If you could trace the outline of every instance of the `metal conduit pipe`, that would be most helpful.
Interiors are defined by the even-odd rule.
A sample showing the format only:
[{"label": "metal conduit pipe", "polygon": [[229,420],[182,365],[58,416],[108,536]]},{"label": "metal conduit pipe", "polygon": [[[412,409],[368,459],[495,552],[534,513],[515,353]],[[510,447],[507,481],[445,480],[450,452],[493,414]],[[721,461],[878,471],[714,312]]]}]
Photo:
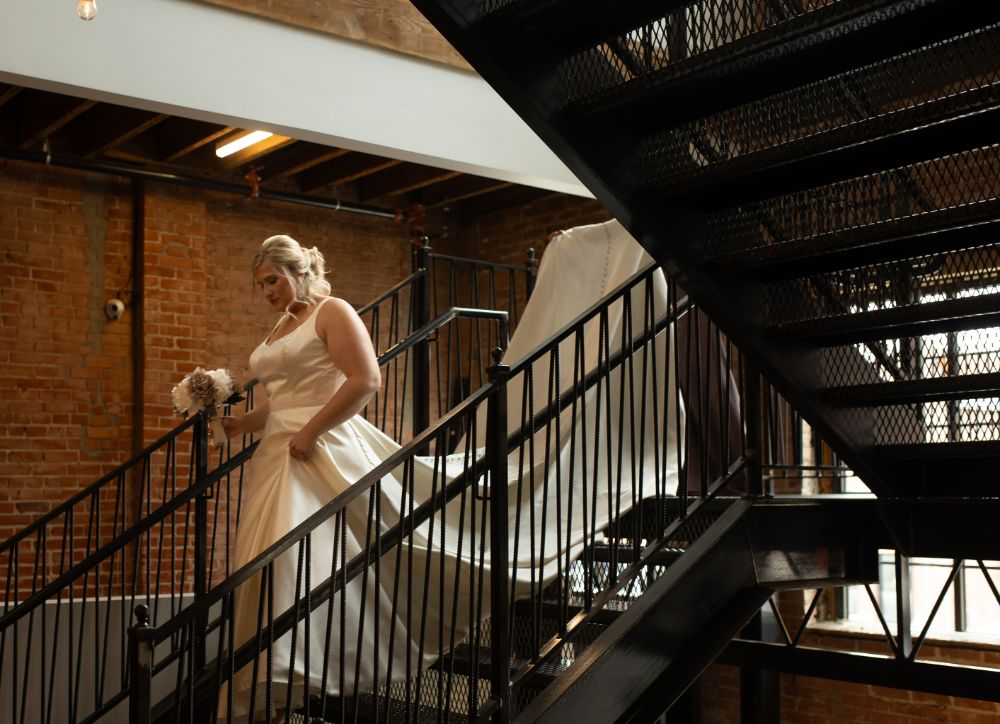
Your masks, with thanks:
[{"label": "metal conduit pipe", "polygon": [[[33,162],[53,166],[121,176],[130,178],[233,194],[246,197],[249,190],[248,186],[140,168],[121,163],[91,160],[0,145],[0,158]],[[407,214],[403,210],[386,208],[314,197],[303,194],[275,191],[261,188],[257,196],[262,199],[309,206],[335,211],[341,211],[389,219],[399,222],[406,220]]]}]

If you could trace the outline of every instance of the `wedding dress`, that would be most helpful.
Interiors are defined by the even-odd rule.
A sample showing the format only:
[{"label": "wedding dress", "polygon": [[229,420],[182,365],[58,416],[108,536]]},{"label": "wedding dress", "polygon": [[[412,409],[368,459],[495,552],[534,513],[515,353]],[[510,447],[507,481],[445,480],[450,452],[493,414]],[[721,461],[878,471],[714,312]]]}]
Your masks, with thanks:
[{"label": "wedding dress", "polygon": [[[294,665],[290,666],[291,635],[272,644],[272,672],[276,696],[284,700],[286,683],[292,681],[296,706],[306,690],[334,695],[369,690],[384,679],[391,665],[394,679],[434,663],[442,651],[466,635],[476,614],[461,603],[483,596],[483,618],[489,615],[489,576],[477,583],[463,573],[454,592],[450,570],[470,570],[469,537],[482,535],[471,515],[461,516],[458,499],[449,504],[430,531],[427,524],[412,532],[411,566],[420,572],[433,556],[433,577],[410,582],[408,595],[393,595],[395,556],[383,555],[380,579],[356,577],[333,600],[335,631],[344,617],[350,640],[328,642],[343,658],[346,681],[335,671],[322,678],[326,607],[313,614],[311,629],[312,659],[307,682],[302,652],[305,629],[300,624]],[[246,479],[235,549],[235,566],[244,565],[399,449],[391,439],[358,415],[320,436],[308,460],[292,459],[287,442],[343,384],[345,375],[332,364],[316,329],[316,308],[302,324],[286,336],[260,345],[250,356],[251,369],[269,393],[269,415]],[[572,408],[563,412],[560,438],[546,470],[542,454],[534,464],[535,487],[514,485],[524,464],[515,452],[509,461],[509,520],[520,521],[520,540],[509,540],[508,550],[522,552],[510,565],[516,595],[553,577],[567,556],[582,553],[586,526],[600,530],[615,513],[625,512],[643,497],[676,487],[675,435],[670,427],[667,459],[654,460],[653,445],[646,442],[644,460],[629,460],[631,481],[616,495],[603,477],[604,459],[586,480],[566,480],[571,462],[582,468],[582,445],[572,439]],[[617,221],[565,231],[550,243],[541,261],[536,286],[504,357],[508,365],[517,361],[651,260]],[[466,464],[461,451],[444,461],[418,457],[404,484],[403,474],[383,478],[380,489],[380,523],[387,530],[412,508],[407,495],[419,503],[427,499]],[[348,561],[362,551],[369,519],[366,494],[348,506],[345,527],[331,519],[312,532],[312,586],[329,576],[334,557]],[[567,503],[561,521],[530,516],[527,511],[541,508],[544,480],[562,475],[562,486],[592,486],[591,510]],[[258,628],[259,575],[255,585],[244,585],[236,597],[233,627],[237,645],[255,636]],[[653,435],[652,404],[642,409],[640,400],[628,399],[634,417],[626,430],[604,431],[613,446],[596,454],[615,456],[619,445],[635,450],[634,435]],[[297,584],[295,547],[274,563],[274,613],[281,613],[292,605]],[[235,721],[247,720],[253,676],[249,664],[233,676],[232,715]],[[548,400],[548,357],[534,363],[535,411],[542,409]],[[513,380],[508,393],[509,429],[518,429],[524,398],[518,377]],[[584,363],[589,371],[597,365],[600,337],[596,318],[585,335]],[[569,390],[573,378],[574,340],[563,342],[560,390]],[[608,317],[611,352],[619,346],[624,314],[620,305]],[[643,329],[644,289],[642,285],[633,293],[633,335]],[[657,272],[654,294],[657,316],[665,312],[666,287],[661,273]],[[601,396],[610,395],[613,410],[618,410],[620,367]],[[220,693],[218,715],[225,718],[230,697],[225,689]],[[536,450],[545,450],[547,431],[536,432]],[[485,433],[485,409],[477,410],[479,436]],[[262,711],[265,697],[259,682],[254,708]],[[539,551],[540,526],[548,528],[548,543]],[[595,415],[595,391],[588,392],[588,414]],[[407,621],[421,621],[419,632],[406,630]],[[440,597],[441,579],[449,581],[444,601]],[[265,665],[262,660],[256,679],[263,682]],[[488,570],[489,553],[481,560]],[[476,455],[483,455],[479,438]]]}]

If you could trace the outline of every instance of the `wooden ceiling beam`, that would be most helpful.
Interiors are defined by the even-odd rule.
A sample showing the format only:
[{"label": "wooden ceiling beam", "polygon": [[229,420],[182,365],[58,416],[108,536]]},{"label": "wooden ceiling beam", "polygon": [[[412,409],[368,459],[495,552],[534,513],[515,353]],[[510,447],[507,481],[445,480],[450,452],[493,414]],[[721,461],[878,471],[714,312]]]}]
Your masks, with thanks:
[{"label": "wooden ceiling beam", "polygon": [[262,161],[261,168],[261,177],[265,182],[279,179],[298,174],[322,163],[350,153],[347,149],[331,148],[307,142],[297,142],[291,146],[284,148],[281,152],[273,154]]},{"label": "wooden ceiling beam", "polygon": [[519,186],[512,186],[508,188],[502,189],[489,193],[479,195],[460,204],[458,208],[459,215],[464,219],[469,220],[480,216],[527,203],[556,193],[550,190]]},{"label": "wooden ceiling beam", "polygon": [[359,201],[364,202],[379,198],[398,195],[419,189],[454,178],[460,174],[455,171],[414,164],[401,164],[401,165],[370,175],[359,182],[358,187],[358,195]]},{"label": "wooden ceiling beam", "polygon": [[75,136],[74,145],[79,156],[91,158],[101,155],[110,149],[125,143],[166,120],[169,116],[162,114],[114,105],[101,103],[90,110],[65,129],[71,136]]},{"label": "wooden ceiling beam", "polygon": [[22,87],[0,83],[0,107],[2,107],[14,98],[22,91]]},{"label": "wooden ceiling beam", "polygon": [[18,94],[20,103],[18,130],[18,145],[22,148],[28,148],[38,143],[65,126],[80,115],[94,106],[97,101],[75,98],[58,94],[39,91],[31,91]]},{"label": "wooden ceiling beam", "polygon": [[313,167],[299,174],[296,179],[302,191],[307,193],[331,185],[339,185],[349,183],[369,175],[400,164],[400,161],[364,153],[352,152]]},{"label": "wooden ceiling beam", "polygon": [[156,129],[157,141],[157,160],[167,163],[171,163],[205,146],[214,142],[234,130],[234,127],[199,121],[174,117],[163,123]]},{"label": "wooden ceiling beam", "polygon": [[420,200],[428,209],[441,208],[482,195],[512,187],[513,183],[476,176],[462,175],[451,180],[423,189],[420,195]]}]

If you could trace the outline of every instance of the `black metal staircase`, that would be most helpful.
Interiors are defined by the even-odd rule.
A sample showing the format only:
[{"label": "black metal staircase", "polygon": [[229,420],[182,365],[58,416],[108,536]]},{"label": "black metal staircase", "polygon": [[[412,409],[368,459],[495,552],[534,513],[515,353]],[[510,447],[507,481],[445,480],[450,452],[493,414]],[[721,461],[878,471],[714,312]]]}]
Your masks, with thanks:
[{"label": "black metal staircase", "polygon": [[999,355],[990,330],[1000,323],[1000,270],[997,254],[1000,76],[1000,5],[942,0],[712,0],[622,3],[556,0],[415,0],[415,4],[663,265],[878,495],[889,497],[995,495],[993,470],[1000,459]]}]

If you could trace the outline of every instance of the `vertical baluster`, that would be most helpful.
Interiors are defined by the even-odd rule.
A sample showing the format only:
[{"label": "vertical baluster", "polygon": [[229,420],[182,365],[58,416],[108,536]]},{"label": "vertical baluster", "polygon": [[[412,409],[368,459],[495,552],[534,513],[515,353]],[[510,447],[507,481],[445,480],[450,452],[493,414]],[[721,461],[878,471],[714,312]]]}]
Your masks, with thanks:
[{"label": "vertical baluster", "polygon": [[[207,508],[209,492],[203,489],[195,498],[194,563],[194,596],[196,605],[201,603],[207,592],[208,571],[207,559]],[[195,458],[194,485],[201,485],[207,476],[209,448],[208,437],[208,417],[203,413],[198,416],[195,424],[193,445]],[[191,673],[192,677],[204,668],[206,661],[206,634],[208,622],[207,613],[195,619],[192,642],[194,669]]]},{"label": "vertical baluster", "polygon": [[763,494],[762,467],[761,410],[761,397],[760,378],[756,370],[744,355],[743,360],[743,376],[745,381],[746,399],[746,410],[745,414],[746,426],[746,453],[749,457],[747,466],[748,491],[750,495],[758,496]]},{"label": "vertical baluster", "polygon": [[[413,346],[413,431],[415,435],[427,428],[430,422],[430,400],[429,377],[430,372],[429,353],[429,346],[426,340],[421,340]],[[430,248],[427,237],[423,237],[421,246],[417,250],[417,263],[423,274],[415,280],[413,307],[413,328],[418,330],[430,321],[428,276],[426,271],[429,259]]]},{"label": "vertical baluster", "polygon": [[[685,417],[682,410],[679,351],[680,345],[680,316],[676,285],[672,279],[668,279],[668,307],[674,320],[668,328],[664,351],[664,379],[662,404],[665,423],[662,428],[662,457],[665,469],[673,451],[676,467],[677,486],[676,494],[679,498],[679,515],[686,515],[688,499],[684,475],[683,442],[685,431]],[[665,518],[661,516],[656,523],[659,530],[662,526]],[[670,442],[670,430],[674,430],[672,450]],[[673,415],[673,425],[669,423]]]},{"label": "vertical baluster", "polygon": [[502,351],[498,349],[494,351],[494,363],[489,372],[494,388],[488,399],[487,418],[487,456],[489,469],[490,507],[491,675],[491,693],[499,707],[492,717],[493,724],[505,724],[510,721],[510,638],[508,608],[508,579],[509,573],[508,540],[507,421],[506,393],[510,367],[501,363]]}]

